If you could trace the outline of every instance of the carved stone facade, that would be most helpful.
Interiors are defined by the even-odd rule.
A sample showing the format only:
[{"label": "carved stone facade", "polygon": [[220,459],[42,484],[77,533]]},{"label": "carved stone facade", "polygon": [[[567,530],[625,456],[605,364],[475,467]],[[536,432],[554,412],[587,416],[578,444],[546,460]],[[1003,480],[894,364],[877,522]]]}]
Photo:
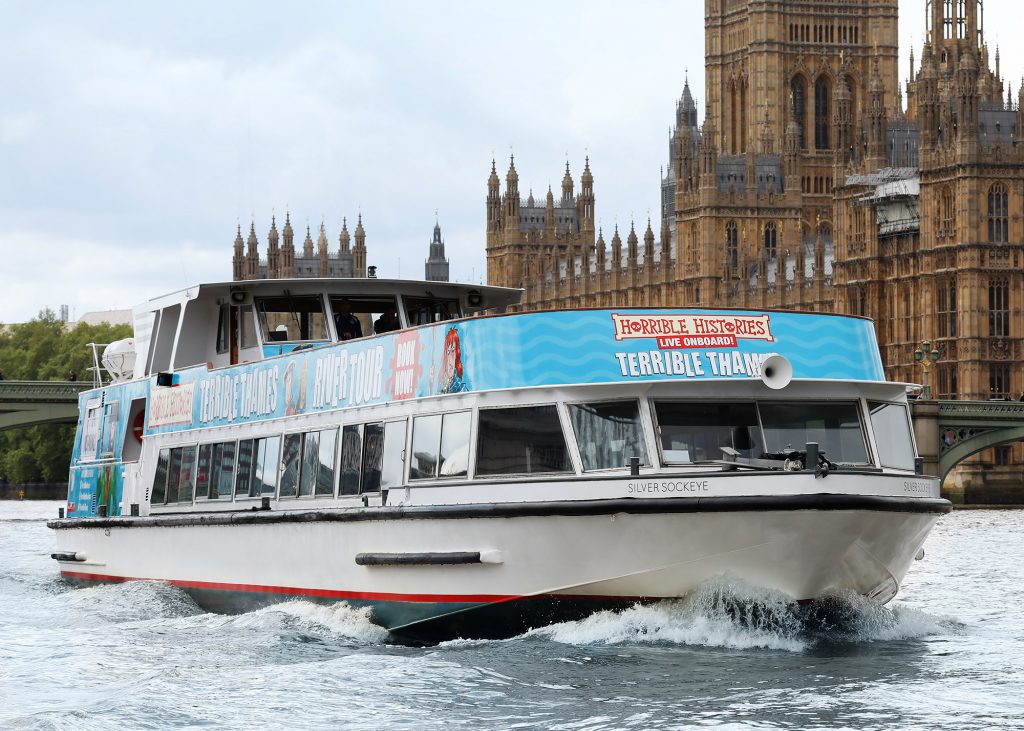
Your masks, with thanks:
[{"label": "carved stone facade", "polygon": [[308,225],[305,239],[299,252],[295,250],[293,229],[290,220],[290,215],[286,213],[286,220],[280,237],[273,217],[267,240],[267,255],[265,260],[261,260],[255,226],[251,224],[247,241],[243,241],[239,225],[234,243],[233,281],[276,278],[367,277],[365,233],[360,214],[354,234],[354,246],[344,218],[339,238],[339,247],[331,253],[325,226],[321,224],[315,246]]},{"label": "carved stone facade", "polygon": [[[687,83],[679,100],[668,165],[662,180],[662,223],[659,243],[648,225],[642,247],[631,230],[624,252],[617,231],[609,255],[601,232],[594,238],[594,188],[588,160],[580,196],[573,197],[568,169],[557,207],[549,191],[547,207],[520,201],[514,164],[510,166],[504,195],[493,165],[488,186],[488,279],[491,284],[525,287],[524,309],[627,305],[786,308],[865,315],[874,318],[888,378],[920,383],[923,374],[913,355],[924,338],[935,342],[941,358],[932,373],[933,394],[944,399],[1016,398],[1024,391],[1024,273],[1024,87],[1015,98],[1002,80],[997,50],[991,67],[979,1],[928,0],[927,33],[920,68],[915,68],[913,52],[905,106],[897,76],[897,0],[789,3],[760,0],[705,0],[706,111],[702,126]],[[1021,445],[988,451],[960,474],[1021,461]],[[1020,479],[1020,467],[1004,470]]]}]

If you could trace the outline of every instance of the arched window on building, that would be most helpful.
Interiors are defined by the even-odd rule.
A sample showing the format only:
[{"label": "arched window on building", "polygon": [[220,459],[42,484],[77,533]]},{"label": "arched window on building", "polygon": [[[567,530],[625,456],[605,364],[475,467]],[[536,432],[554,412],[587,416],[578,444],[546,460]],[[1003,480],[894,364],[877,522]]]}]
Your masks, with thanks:
[{"label": "arched window on building", "polygon": [[830,101],[831,93],[829,80],[827,76],[823,74],[815,81],[815,115],[814,119],[815,137],[815,150],[825,150],[830,149],[829,134],[831,121],[830,108]]},{"label": "arched window on building", "polygon": [[799,145],[800,149],[806,149],[806,137],[805,133],[806,119],[806,81],[802,75],[797,75],[792,78],[790,87],[791,97],[791,115],[793,120],[797,123],[799,130]]},{"label": "arched window on building", "polygon": [[955,232],[955,209],[953,193],[951,187],[947,185],[943,187],[940,196],[940,222],[939,231],[940,235],[954,236]]},{"label": "arched window on building", "polygon": [[955,279],[946,281],[940,281],[937,294],[938,338],[955,338],[957,334],[957,291]]},{"label": "arched window on building", "polygon": [[727,265],[732,268],[737,268],[739,263],[738,248],[738,229],[735,221],[729,221],[726,226],[726,257]]},{"label": "arched window on building", "polygon": [[1010,331],[1009,284],[1006,279],[992,279],[989,283],[988,293],[989,297],[989,337],[1009,337]]},{"label": "arched window on building", "polygon": [[775,222],[770,222],[765,225],[764,232],[764,247],[766,255],[770,260],[774,260],[777,254],[777,228]]},{"label": "arched window on building", "polygon": [[988,195],[988,231],[989,241],[993,243],[1006,243],[1008,239],[1008,196],[1007,187],[998,182],[990,188]]}]

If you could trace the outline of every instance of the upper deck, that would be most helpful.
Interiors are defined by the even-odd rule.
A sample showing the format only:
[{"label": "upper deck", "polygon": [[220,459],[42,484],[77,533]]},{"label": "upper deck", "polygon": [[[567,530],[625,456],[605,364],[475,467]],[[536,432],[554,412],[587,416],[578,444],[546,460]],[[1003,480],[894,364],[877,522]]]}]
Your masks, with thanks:
[{"label": "upper deck", "polygon": [[478,285],[369,278],[353,279],[326,278],[322,279],[280,279],[200,284],[147,301],[133,309],[136,357],[132,378],[139,379],[162,372],[175,371],[202,364],[215,368],[255,362],[295,350],[478,314],[484,311],[500,311],[519,300],[520,290]]}]

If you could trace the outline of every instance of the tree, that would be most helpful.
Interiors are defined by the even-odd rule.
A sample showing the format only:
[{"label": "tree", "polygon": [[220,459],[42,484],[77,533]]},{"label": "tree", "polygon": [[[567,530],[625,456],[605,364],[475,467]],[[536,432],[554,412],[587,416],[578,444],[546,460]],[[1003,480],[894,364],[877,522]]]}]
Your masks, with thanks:
[{"label": "tree", "polygon": [[[95,325],[80,323],[70,330],[47,308],[28,323],[12,325],[0,334],[0,370],[8,380],[66,380],[72,370],[83,380],[90,379],[93,362],[92,353],[87,343],[108,343],[131,336],[131,326],[103,324]],[[59,482],[67,479],[74,436],[74,426],[51,424],[0,432],[0,477],[14,483],[39,482]]]}]

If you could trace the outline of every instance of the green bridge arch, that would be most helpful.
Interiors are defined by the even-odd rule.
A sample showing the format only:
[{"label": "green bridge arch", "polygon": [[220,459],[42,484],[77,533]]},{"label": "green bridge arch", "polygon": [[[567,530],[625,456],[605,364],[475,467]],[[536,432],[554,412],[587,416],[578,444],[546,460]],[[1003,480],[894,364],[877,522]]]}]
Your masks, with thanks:
[{"label": "green bridge arch", "polygon": [[911,401],[918,450],[925,463],[924,473],[937,475],[943,480],[960,462],[985,449],[1014,441],[1024,440],[1024,402],[1008,401],[980,401],[924,400]]},{"label": "green bridge arch", "polygon": [[92,382],[36,381],[16,381],[2,380],[0,384],[0,431],[20,428],[49,423],[75,423],[78,418],[78,394],[93,387]]}]

